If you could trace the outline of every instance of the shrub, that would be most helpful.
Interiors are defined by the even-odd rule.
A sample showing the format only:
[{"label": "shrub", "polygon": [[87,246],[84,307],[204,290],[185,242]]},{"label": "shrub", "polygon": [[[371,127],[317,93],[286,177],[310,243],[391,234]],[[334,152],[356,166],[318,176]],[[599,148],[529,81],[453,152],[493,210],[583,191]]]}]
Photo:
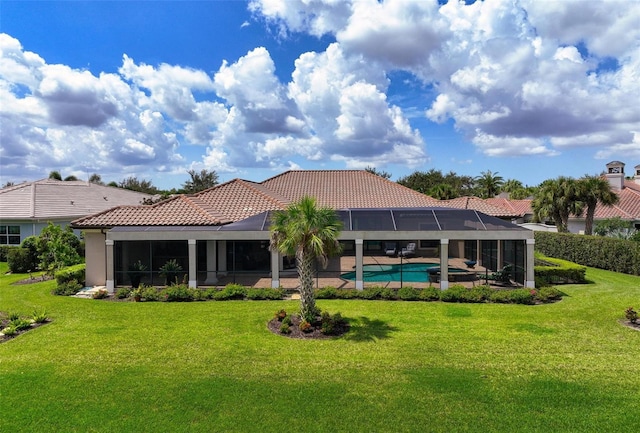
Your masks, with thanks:
[{"label": "shrub", "polygon": [[8,254],[10,250],[18,248],[18,247],[10,245],[0,245],[0,262],[7,262],[8,260]]},{"label": "shrub", "polygon": [[9,321],[13,321],[18,319],[20,318],[20,314],[16,312],[9,312],[7,316],[7,317]]},{"label": "shrub", "polygon": [[412,287],[408,286],[407,287],[403,287],[398,290],[397,295],[398,298],[405,301],[415,301],[420,299],[420,293],[421,291]]},{"label": "shrub", "polygon": [[628,307],[625,311],[625,316],[627,320],[631,323],[635,324],[637,322],[638,318],[638,313],[632,308],[634,307]]},{"label": "shrub", "polygon": [[140,290],[141,300],[149,302],[154,301],[160,301],[161,297],[160,293],[157,288],[154,287],[141,285],[139,289],[137,290]]},{"label": "shrub", "polygon": [[281,309],[277,311],[276,312],[273,317],[279,321],[282,321],[287,315],[286,311],[283,309]]},{"label": "shrub", "polygon": [[629,240],[616,239],[598,236],[591,236],[535,231],[535,250],[548,256],[560,258],[582,265],[634,275],[640,275],[640,243]]},{"label": "shrub", "polygon": [[440,299],[440,290],[434,287],[428,287],[420,291],[419,295],[419,299],[425,301],[436,301]]},{"label": "shrub", "polygon": [[29,329],[31,326],[31,321],[27,319],[22,318],[19,318],[12,320],[9,325],[9,327],[11,327],[17,330],[18,331]]},{"label": "shrub", "polygon": [[33,321],[36,323],[45,323],[48,319],[47,315],[46,310],[42,309],[43,310],[34,310],[32,317]]},{"label": "shrub", "polygon": [[279,329],[280,333],[285,334],[290,334],[291,332],[290,325],[285,323],[282,323]]},{"label": "shrub", "polygon": [[563,294],[562,292],[554,287],[543,287],[538,289],[535,298],[542,302],[547,302],[553,300],[558,300],[562,298]]},{"label": "shrub", "polygon": [[270,288],[247,288],[246,295],[247,299],[254,300],[281,300],[284,294],[282,289]]},{"label": "shrub", "polygon": [[338,288],[337,293],[339,299],[353,299],[358,298],[358,294],[359,292],[358,290],[350,289],[339,289]]},{"label": "shrub", "polygon": [[371,286],[373,287],[368,287],[363,289],[363,290],[358,292],[357,297],[361,299],[370,300],[372,300],[379,299],[383,288],[378,286]]},{"label": "shrub", "polygon": [[92,298],[95,299],[103,299],[108,297],[108,291],[104,289],[99,289],[98,291],[93,293]]},{"label": "shrub", "polygon": [[344,326],[346,322],[341,315],[341,313],[337,312],[332,316],[327,312],[323,312],[321,316],[321,332],[326,335],[331,335],[336,334],[339,329]]},{"label": "shrub", "polygon": [[292,325],[292,320],[291,315],[286,315],[282,320],[282,324],[286,324],[290,326]]},{"label": "shrub", "polygon": [[53,291],[53,295],[65,296],[69,296],[74,295],[80,291],[84,287],[77,280],[73,279],[72,280],[61,283],[63,284],[58,284]]},{"label": "shrub", "polygon": [[335,287],[329,286],[327,287],[318,289],[315,291],[315,295],[316,299],[336,299],[340,297],[338,291]]},{"label": "shrub", "polygon": [[213,300],[231,300],[236,299],[240,300],[246,298],[247,289],[243,286],[236,284],[229,284],[223,289],[218,291],[214,295]]},{"label": "shrub", "polygon": [[11,326],[9,326],[2,329],[2,333],[6,336],[12,336],[16,335],[18,331],[13,327]]},{"label": "shrub", "polygon": [[86,264],[78,264],[76,265],[67,267],[55,272],[55,278],[58,285],[74,280],[80,284],[84,285],[85,281],[85,274]]},{"label": "shrub", "polygon": [[182,284],[179,284],[168,287],[161,291],[160,295],[161,299],[167,302],[189,302],[194,300],[194,289],[190,288],[186,285]]},{"label": "shrub", "polygon": [[308,333],[313,331],[313,329],[312,324],[305,320],[302,320],[299,325],[299,329],[303,332]]},{"label": "shrub", "polygon": [[380,292],[380,299],[387,300],[397,300],[398,298],[397,291],[393,289],[389,288],[383,288]]},{"label": "shrub", "polygon": [[459,285],[452,285],[447,290],[441,291],[440,295],[440,299],[444,302],[464,302],[465,294],[467,289],[463,286]]},{"label": "shrub", "polygon": [[29,250],[24,248],[19,247],[15,247],[8,250],[7,257],[7,261],[9,269],[12,273],[26,273],[37,270],[37,260],[33,260],[32,255]]},{"label": "shrub", "polygon": [[511,289],[507,290],[498,290],[491,294],[490,299],[491,302],[500,303],[529,304],[533,304],[535,299],[534,296],[535,292],[530,289]]},{"label": "shrub", "polygon": [[122,287],[117,289],[115,293],[115,297],[118,299],[124,299],[130,296],[132,291],[132,289],[128,287]]}]

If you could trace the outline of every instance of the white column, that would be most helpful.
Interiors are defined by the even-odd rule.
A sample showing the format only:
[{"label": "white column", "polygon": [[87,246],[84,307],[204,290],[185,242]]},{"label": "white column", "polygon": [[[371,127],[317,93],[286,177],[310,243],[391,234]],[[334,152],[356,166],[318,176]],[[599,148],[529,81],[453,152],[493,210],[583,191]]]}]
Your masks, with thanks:
[{"label": "white column", "polygon": [[535,275],[534,270],[535,262],[534,253],[535,239],[526,239],[526,254],[525,258],[526,262],[525,267],[526,270],[525,285],[526,288],[535,288]]},{"label": "white column", "polygon": [[109,239],[105,240],[106,250],[106,288],[108,292],[112,294],[115,292],[114,269],[114,241]]},{"label": "white column", "polygon": [[441,239],[440,242],[441,247],[440,250],[440,289],[444,290],[448,289],[449,285],[448,276],[448,265],[449,243],[449,239]]},{"label": "white column", "polygon": [[196,273],[197,265],[197,256],[196,239],[188,239],[188,286],[192,288],[197,287],[197,271]]},{"label": "white column", "polygon": [[271,275],[272,273],[271,282],[271,288],[280,288],[280,281],[279,276],[281,261],[281,257],[278,251],[274,249],[271,252]]},{"label": "white column", "polygon": [[363,239],[356,239],[355,242],[356,262],[355,260],[356,270],[356,280],[355,282],[357,290],[364,290],[363,271]]},{"label": "white column", "polygon": [[206,242],[207,248],[207,276],[204,285],[215,285],[218,283],[217,274],[217,241],[213,240],[210,240]]}]

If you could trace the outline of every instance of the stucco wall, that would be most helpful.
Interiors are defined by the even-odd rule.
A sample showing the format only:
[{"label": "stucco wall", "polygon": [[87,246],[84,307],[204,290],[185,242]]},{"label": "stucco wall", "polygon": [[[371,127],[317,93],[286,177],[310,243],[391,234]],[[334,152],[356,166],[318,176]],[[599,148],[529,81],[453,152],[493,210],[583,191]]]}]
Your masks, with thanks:
[{"label": "stucco wall", "polygon": [[106,258],[105,235],[99,231],[87,231],[85,234],[85,250],[86,272],[86,286],[90,287],[95,286],[103,286],[106,282]]}]

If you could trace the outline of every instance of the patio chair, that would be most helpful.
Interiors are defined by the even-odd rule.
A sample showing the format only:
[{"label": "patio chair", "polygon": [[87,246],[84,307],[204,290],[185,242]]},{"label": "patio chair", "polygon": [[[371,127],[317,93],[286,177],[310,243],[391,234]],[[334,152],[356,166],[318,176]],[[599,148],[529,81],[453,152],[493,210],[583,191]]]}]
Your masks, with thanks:
[{"label": "patio chair", "polygon": [[407,246],[400,251],[399,255],[403,257],[415,256],[416,244],[417,243],[408,243]]},{"label": "patio chair", "polygon": [[396,257],[398,252],[397,250],[396,243],[392,242],[388,242],[390,243],[385,243],[385,254],[390,257]]}]

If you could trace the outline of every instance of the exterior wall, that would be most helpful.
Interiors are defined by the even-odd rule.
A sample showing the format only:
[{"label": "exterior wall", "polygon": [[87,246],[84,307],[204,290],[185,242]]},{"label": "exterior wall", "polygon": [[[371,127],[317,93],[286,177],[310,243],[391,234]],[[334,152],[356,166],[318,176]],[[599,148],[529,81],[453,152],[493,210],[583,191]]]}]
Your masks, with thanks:
[{"label": "exterior wall", "polygon": [[[20,226],[20,245],[24,239],[30,236],[38,236],[41,232],[48,224],[49,221],[39,221],[17,220],[0,220],[0,225],[15,226]],[[66,226],[70,225],[71,220],[65,220],[63,221],[50,221],[55,224],[64,228]],[[74,230],[74,232],[79,238],[81,231],[79,230]]]},{"label": "exterior wall", "polygon": [[85,251],[86,273],[86,285],[90,287],[95,286],[104,286],[106,283],[106,250],[105,243],[106,235],[98,231],[85,231]]}]

